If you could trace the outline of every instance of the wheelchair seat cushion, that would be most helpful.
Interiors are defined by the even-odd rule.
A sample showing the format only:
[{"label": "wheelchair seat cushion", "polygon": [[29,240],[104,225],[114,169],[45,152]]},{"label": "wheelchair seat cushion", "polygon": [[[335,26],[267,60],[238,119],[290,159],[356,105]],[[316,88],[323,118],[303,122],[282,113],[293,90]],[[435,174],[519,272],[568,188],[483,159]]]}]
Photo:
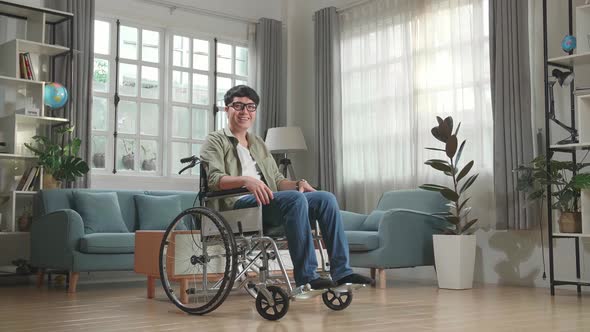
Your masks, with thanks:
[{"label": "wheelchair seat cushion", "polygon": [[345,231],[349,245],[349,250],[352,252],[362,252],[371,251],[379,248],[379,237],[377,231]]}]

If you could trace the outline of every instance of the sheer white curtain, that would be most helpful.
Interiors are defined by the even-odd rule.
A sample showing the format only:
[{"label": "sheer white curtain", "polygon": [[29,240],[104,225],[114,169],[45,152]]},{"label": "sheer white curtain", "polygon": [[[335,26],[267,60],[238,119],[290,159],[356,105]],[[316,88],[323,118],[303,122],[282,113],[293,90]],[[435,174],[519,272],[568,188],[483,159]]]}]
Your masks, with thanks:
[{"label": "sheer white curtain", "polygon": [[450,184],[448,177],[423,164],[429,158],[447,159],[443,154],[428,150],[424,147],[441,147],[441,143],[432,138],[430,129],[437,124],[436,117],[453,116],[455,123],[462,122],[458,139],[467,139],[462,161],[476,160],[474,169],[481,174],[469,193],[475,197],[470,201],[479,214],[490,215],[493,206],[492,183],[493,132],[490,93],[488,26],[488,0],[376,0],[341,13],[341,38],[344,186],[348,210],[363,212],[372,210],[383,192],[396,189],[416,188],[423,183]]}]

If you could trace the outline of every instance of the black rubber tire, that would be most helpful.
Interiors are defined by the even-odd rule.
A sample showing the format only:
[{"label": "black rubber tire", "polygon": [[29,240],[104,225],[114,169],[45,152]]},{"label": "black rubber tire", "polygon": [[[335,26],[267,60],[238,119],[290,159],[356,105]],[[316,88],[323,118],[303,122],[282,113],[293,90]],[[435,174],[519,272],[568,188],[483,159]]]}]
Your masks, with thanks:
[{"label": "black rubber tire", "polygon": [[[217,211],[204,207],[194,207],[185,210],[178,215],[171,223],[168,227],[162,239],[159,255],[159,265],[160,279],[165,292],[168,297],[178,308],[187,313],[197,315],[203,315],[212,311],[219,307],[224,301],[232,289],[237,270],[237,248],[234,236],[230,228],[224,218]],[[164,265],[164,254],[167,249],[169,234],[176,229],[177,224],[182,223],[187,215],[197,215],[206,217],[213,222],[219,233],[225,252],[225,267],[221,283],[214,296],[207,302],[197,307],[189,307],[182,303],[173,290],[170,285],[170,281]]]},{"label": "black rubber tire", "polygon": [[[258,293],[256,300],[256,308],[259,314],[264,318],[268,320],[274,321],[279,319],[285,316],[288,311],[289,307],[290,300],[288,294],[281,288],[277,286],[267,286],[267,290],[271,293],[275,303],[272,307],[268,303],[268,302],[261,292]],[[271,312],[268,311],[272,308]]]},{"label": "black rubber tire", "polygon": [[325,305],[329,308],[336,311],[344,310],[346,308],[351,304],[353,297],[352,292],[340,293],[340,295],[336,295],[335,291],[329,290],[322,294],[322,299]]}]

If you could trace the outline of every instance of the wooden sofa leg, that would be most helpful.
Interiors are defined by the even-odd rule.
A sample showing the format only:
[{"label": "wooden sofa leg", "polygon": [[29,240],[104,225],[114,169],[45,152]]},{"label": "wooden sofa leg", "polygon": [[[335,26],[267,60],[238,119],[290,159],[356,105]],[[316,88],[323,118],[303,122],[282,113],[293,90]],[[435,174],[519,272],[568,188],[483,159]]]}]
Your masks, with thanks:
[{"label": "wooden sofa leg", "polygon": [[383,289],[387,288],[386,287],[386,276],[385,269],[377,269],[378,279],[378,288]]},{"label": "wooden sofa leg", "polygon": [[79,272],[70,272],[69,277],[68,293],[76,293],[77,284],[79,277]]},{"label": "wooden sofa leg", "polygon": [[[370,276],[373,280],[377,280],[375,279],[376,277],[376,268],[370,268]],[[376,285],[376,283],[371,286],[373,287],[377,286]]]},{"label": "wooden sofa leg", "polygon": [[37,273],[37,277],[36,284],[38,288],[42,287],[43,285],[45,273],[44,269],[39,269]]}]

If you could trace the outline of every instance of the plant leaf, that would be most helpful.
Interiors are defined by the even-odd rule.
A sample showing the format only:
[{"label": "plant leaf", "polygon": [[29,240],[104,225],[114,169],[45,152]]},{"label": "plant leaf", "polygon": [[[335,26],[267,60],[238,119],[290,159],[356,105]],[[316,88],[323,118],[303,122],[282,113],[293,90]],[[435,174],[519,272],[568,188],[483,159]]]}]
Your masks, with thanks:
[{"label": "plant leaf", "polygon": [[461,123],[459,123],[455,131],[454,135],[457,136],[458,133],[461,125]]},{"label": "plant leaf", "polygon": [[456,136],[455,135],[451,135],[448,139],[446,143],[446,147],[445,148],[446,154],[449,158],[453,158],[454,157],[457,150],[458,141]]},{"label": "plant leaf", "polygon": [[461,181],[469,172],[474,164],[474,162],[473,160],[471,161],[463,167],[463,168],[459,173],[458,177],[457,178],[457,182]]},{"label": "plant leaf", "polygon": [[448,190],[452,190],[449,188],[444,186],[433,184],[425,184],[418,187],[425,190],[426,190],[439,192],[446,189]]},{"label": "plant leaf", "polygon": [[444,118],[443,122],[448,129],[448,136],[450,136],[452,135],[453,127],[453,118],[451,116]]},{"label": "plant leaf", "polygon": [[436,116],[437,121],[440,126],[443,122],[443,119],[439,116]]},{"label": "plant leaf", "polygon": [[428,148],[424,148],[428,150],[439,151],[445,152],[445,150],[443,149],[438,148],[434,148],[426,147]]},{"label": "plant leaf", "polygon": [[461,228],[460,232],[461,234],[468,230],[470,227],[478,221],[478,219],[474,219],[468,222]]},{"label": "plant leaf", "polygon": [[454,225],[455,225],[459,224],[460,220],[457,216],[446,216],[445,219]]},{"label": "plant leaf", "polygon": [[440,127],[433,127],[431,130],[431,134],[438,140],[444,143],[447,141],[448,137],[441,133]]},{"label": "plant leaf", "polygon": [[471,197],[470,197],[466,199],[459,205],[459,209],[457,210],[461,210],[469,200]]},{"label": "plant leaf", "polygon": [[[464,147],[466,143],[466,140],[464,140],[461,144],[457,153],[454,163],[454,165],[459,165],[459,163],[463,150]],[[456,134],[455,135],[456,137]]]},{"label": "plant leaf", "polygon": [[447,199],[451,201],[455,201],[456,202],[458,200],[459,196],[456,192],[452,190],[447,188],[440,191],[441,195]]},{"label": "plant leaf", "polygon": [[452,172],[452,169],[450,165],[445,161],[433,159],[425,162],[425,164],[430,166],[435,169],[444,172]]},{"label": "plant leaf", "polygon": [[590,173],[581,173],[583,174],[578,174],[572,177],[571,182],[573,187],[580,190],[582,189],[586,189],[590,188]]},{"label": "plant leaf", "polygon": [[477,178],[479,174],[475,174],[468,178],[461,188],[460,191],[460,193],[462,193],[466,190],[474,183]]}]

